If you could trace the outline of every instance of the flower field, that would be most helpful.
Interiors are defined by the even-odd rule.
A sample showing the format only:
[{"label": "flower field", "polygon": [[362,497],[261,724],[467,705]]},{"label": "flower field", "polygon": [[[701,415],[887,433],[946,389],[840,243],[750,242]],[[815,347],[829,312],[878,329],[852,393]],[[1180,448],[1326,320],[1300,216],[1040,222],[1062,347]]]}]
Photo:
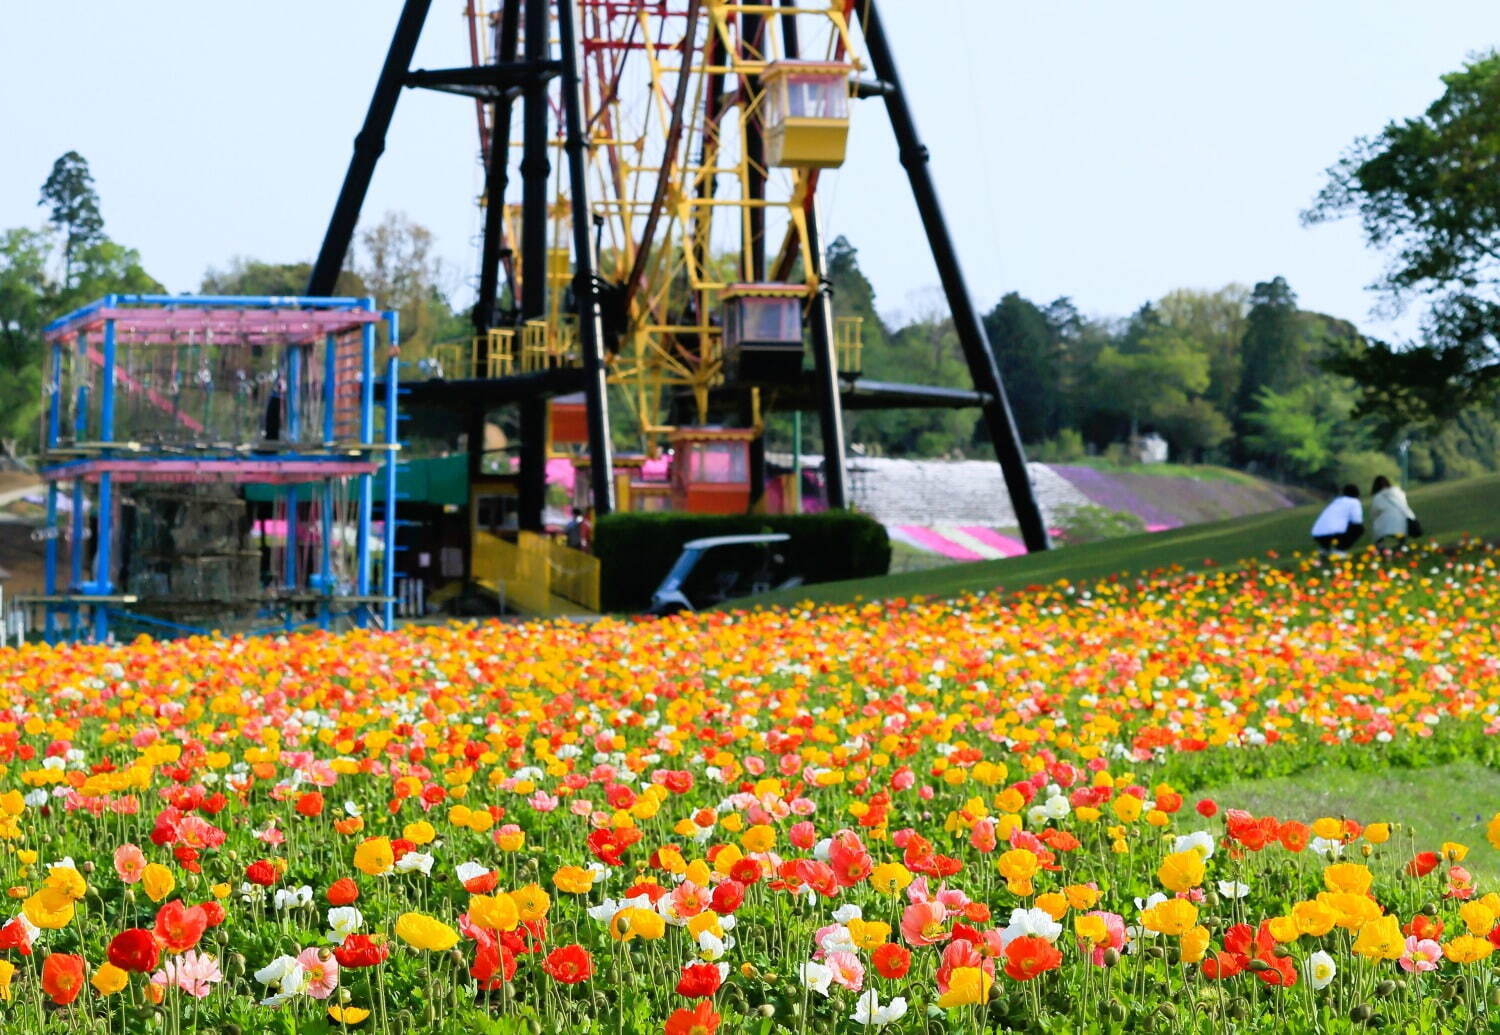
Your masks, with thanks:
[{"label": "flower field", "polygon": [[11,901],[0,932],[0,1020],[6,1032],[716,1032],[1475,1031],[1500,1019],[1500,893],[1470,873],[1500,848],[1500,815],[1474,843],[1443,843],[1378,816],[1263,816],[1194,794],[1224,776],[1285,773],[1320,765],[1386,767],[1500,757],[1500,652],[1495,623],[1500,552],[1473,543],[1332,565],[1293,557],[1224,570],[958,600],[705,615],[642,623],[414,626],[399,631],[0,651],[7,696],[0,718],[0,881]]}]

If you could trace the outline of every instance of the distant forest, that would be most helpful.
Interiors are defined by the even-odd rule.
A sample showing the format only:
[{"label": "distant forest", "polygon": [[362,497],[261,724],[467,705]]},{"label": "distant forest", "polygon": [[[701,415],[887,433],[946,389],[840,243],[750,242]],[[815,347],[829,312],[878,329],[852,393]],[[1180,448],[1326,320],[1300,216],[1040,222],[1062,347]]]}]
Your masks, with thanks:
[{"label": "distant forest", "polygon": [[[1009,292],[983,316],[1030,459],[1061,462],[1094,455],[1124,459],[1131,435],[1153,430],[1167,440],[1173,461],[1220,463],[1248,469],[1282,480],[1322,488],[1348,479],[1365,485],[1375,473],[1397,474],[1397,445],[1407,439],[1412,479],[1441,480],[1484,473],[1500,467],[1500,414],[1494,406],[1471,406],[1440,428],[1397,427],[1376,415],[1356,416],[1360,393],[1353,381],[1328,371],[1327,365],[1364,352],[1369,343],[1348,320],[1300,309],[1292,286],[1279,276],[1252,286],[1228,285],[1216,291],[1178,289],[1122,318],[1086,317],[1069,297],[1040,304]],[[873,288],[860,269],[856,247],[841,237],[829,247],[828,261],[837,315],[863,317],[863,375],[874,380],[969,386],[969,375],[942,296],[907,316],[905,326],[891,327],[877,313]],[[973,411],[890,411],[847,414],[848,440],[869,453],[897,456],[984,456],[989,445]],[[779,439],[787,423],[778,420],[772,431]]]}]

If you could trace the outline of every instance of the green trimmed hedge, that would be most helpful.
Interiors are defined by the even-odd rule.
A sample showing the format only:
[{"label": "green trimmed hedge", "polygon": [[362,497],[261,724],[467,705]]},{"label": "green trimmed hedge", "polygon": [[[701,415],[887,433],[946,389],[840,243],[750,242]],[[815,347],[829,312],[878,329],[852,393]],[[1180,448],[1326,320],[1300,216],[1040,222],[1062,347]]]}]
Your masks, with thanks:
[{"label": "green trimmed hedge", "polygon": [[807,584],[887,574],[892,549],[884,526],[865,515],[844,511],[830,511],[805,515],[700,515],[676,513],[615,513],[600,519],[595,526],[592,549],[602,564],[602,607],[608,611],[639,612],[649,607],[652,594],[688,541],[713,536],[786,532],[792,538],[776,550],[786,558],[788,570],[801,575]]}]

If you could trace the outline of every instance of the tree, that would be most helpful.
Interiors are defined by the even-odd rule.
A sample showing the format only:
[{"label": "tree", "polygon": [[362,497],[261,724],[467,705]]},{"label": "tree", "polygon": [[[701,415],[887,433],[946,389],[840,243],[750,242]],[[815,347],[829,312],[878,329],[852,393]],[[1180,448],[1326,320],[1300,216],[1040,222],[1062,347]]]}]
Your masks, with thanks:
[{"label": "tree", "polygon": [[992,311],[984,316],[984,325],[994,351],[1008,399],[1023,441],[1036,443],[1056,435],[1061,429],[1067,406],[1060,341],[1044,311],[1013,291],[1005,295]]},{"label": "tree", "polygon": [[[304,292],[311,272],[311,262],[269,263],[241,256],[231,258],[224,269],[210,268],[205,273],[199,289],[203,294],[224,295],[298,296]],[[334,290],[338,296],[359,297],[369,294],[361,278],[351,270],[341,270]]]},{"label": "tree", "polygon": [[1175,290],[1162,297],[1154,306],[1164,324],[1190,337],[1207,353],[1209,364],[1209,383],[1204,397],[1221,415],[1228,416],[1234,413],[1242,372],[1242,346],[1247,326],[1250,292],[1240,284],[1231,284],[1212,292],[1189,289]]},{"label": "tree", "polygon": [[1500,312],[1495,302],[1500,282],[1500,54],[1490,51],[1442,78],[1445,93],[1419,116],[1391,122],[1374,138],[1359,138],[1328,172],[1328,181],[1303,218],[1310,225],[1356,214],[1370,246],[1391,251],[1391,259],[1378,286],[1398,306],[1416,295],[1437,301],[1419,341],[1401,348],[1379,344],[1360,358],[1340,358],[1338,367],[1362,385],[1361,412],[1382,412],[1387,423],[1447,421],[1470,405],[1492,401],[1500,391]]},{"label": "tree", "polygon": [[57,159],[48,178],[41,189],[39,205],[50,206],[49,222],[63,232],[63,285],[72,286],[75,261],[81,250],[103,239],[103,219],[88,162],[76,152],[70,151]]},{"label": "tree", "polygon": [[41,331],[53,314],[49,301],[50,285],[46,271],[51,251],[50,235],[45,231],[16,228],[0,232],[0,439],[4,440],[6,452],[14,452],[16,441],[26,439],[35,429],[35,421],[41,405],[41,368],[44,351]]},{"label": "tree", "polygon": [[1244,334],[1240,347],[1241,369],[1236,395],[1236,411],[1242,418],[1256,408],[1263,390],[1283,391],[1295,385],[1306,372],[1296,296],[1283,277],[1276,276],[1272,280],[1256,284],[1250,294]]},{"label": "tree", "polygon": [[422,357],[435,342],[466,337],[471,333],[466,318],[454,312],[442,287],[446,272],[440,260],[432,254],[433,238],[432,232],[403,213],[387,212],[379,222],[361,232],[354,271],[381,307],[399,310],[403,353]]}]

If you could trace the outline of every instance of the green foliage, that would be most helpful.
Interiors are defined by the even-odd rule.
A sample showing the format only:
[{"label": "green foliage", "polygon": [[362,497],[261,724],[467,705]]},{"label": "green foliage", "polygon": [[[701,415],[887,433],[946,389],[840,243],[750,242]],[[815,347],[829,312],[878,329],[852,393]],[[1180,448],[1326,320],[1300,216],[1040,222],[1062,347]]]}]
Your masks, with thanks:
[{"label": "green foliage", "polygon": [[1367,488],[1378,475],[1383,475],[1393,482],[1399,484],[1400,476],[1399,466],[1391,457],[1383,453],[1365,450],[1350,450],[1339,454],[1336,459],[1336,477],[1334,481],[1338,484],[1353,484],[1360,488],[1361,493],[1368,492]]},{"label": "green foliage", "polygon": [[852,512],[832,511],[814,515],[703,515],[672,513],[614,513],[601,518],[594,529],[593,551],[602,563],[602,605],[608,611],[640,611],[649,606],[651,596],[687,541],[710,536],[786,532],[792,538],[775,549],[786,558],[787,571],[813,583],[885,574],[889,567],[892,550],[884,527],[869,517]]},{"label": "green foliage", "polygon": [[[220,295],[251,295],[296,296],[304,294],[311,271],[311,262],[269,263],[242,256],[232,257],[224,269],[210,268],[205,273],[199,288],[203,294]],[[338,296],[361,297],[371,293],[359,275],[351,270],[341,270],[334,290]]]},{"label": "green foliage", "polygon": [[1401,349],[1382,346],[1341,362],[1341,370],[1366,386],[1365,411],[1381,414],[1387,424],[1448,422],[1469,405],[1489,403],[1500,389],[1500,308],[1495,305],[1497,282],[1495,258],[1500,252],[1500,94],[1500,54],[1491,51],[1443,78],[1444,93],[1419,116],[1390,122],[1375,138],[1359,138],[1329,171],[1328,181],[1303,219],[1310,224],[1356,215],[1370,244],[1392,253],[1381,286],[1397,300],[1415,294],[1441,296],[1420,342]]},{"label": "green foliage", "polygon": [[1256,408],[1245,418],[1253,430],[1244,441],[1250,454],[1265,458],[1277,471],[1305,480],[1314,480],[1327,472],[1341,444],[1340,437],[1353,407],[1353,393],[1347,387],[1305,382],[1281,393],[1265,387],[1261,390]]},{"label": "green foliage", "polygon": [[48,178],[42,186],[38,204],[49,208],[49,222],[63,233],[64,286],[72,285],[76,260],[81,250],[103,240],[103,220],[87,161],[75,151],[69,151],[57,159]]},{"label": "green foliage", "polygon": [[[50,229],[11,228],[0,232],[0,442],[9,453],[36,445],[42,404],[42,373],[45,355],[43,331],[48,322],[103,295],[114,293],[156,293],[165,289],[141,267],[139,253],[107,238],[86,161],[71,151],[59,159],[42,190],[42,203],[51,205]],[[63,277],[56,281],[48,271],[61,265]]]},{"label": "green foliage", "polygon": [[1061,526],[1061,534],[1058,538],[1062,544],[1069,545],[1096,542],[1145,532],[1145,525],[1141,518],[1127,511],[1117,511],[1094,505],[1075,505],[1062,511],[1057,518]]}]

